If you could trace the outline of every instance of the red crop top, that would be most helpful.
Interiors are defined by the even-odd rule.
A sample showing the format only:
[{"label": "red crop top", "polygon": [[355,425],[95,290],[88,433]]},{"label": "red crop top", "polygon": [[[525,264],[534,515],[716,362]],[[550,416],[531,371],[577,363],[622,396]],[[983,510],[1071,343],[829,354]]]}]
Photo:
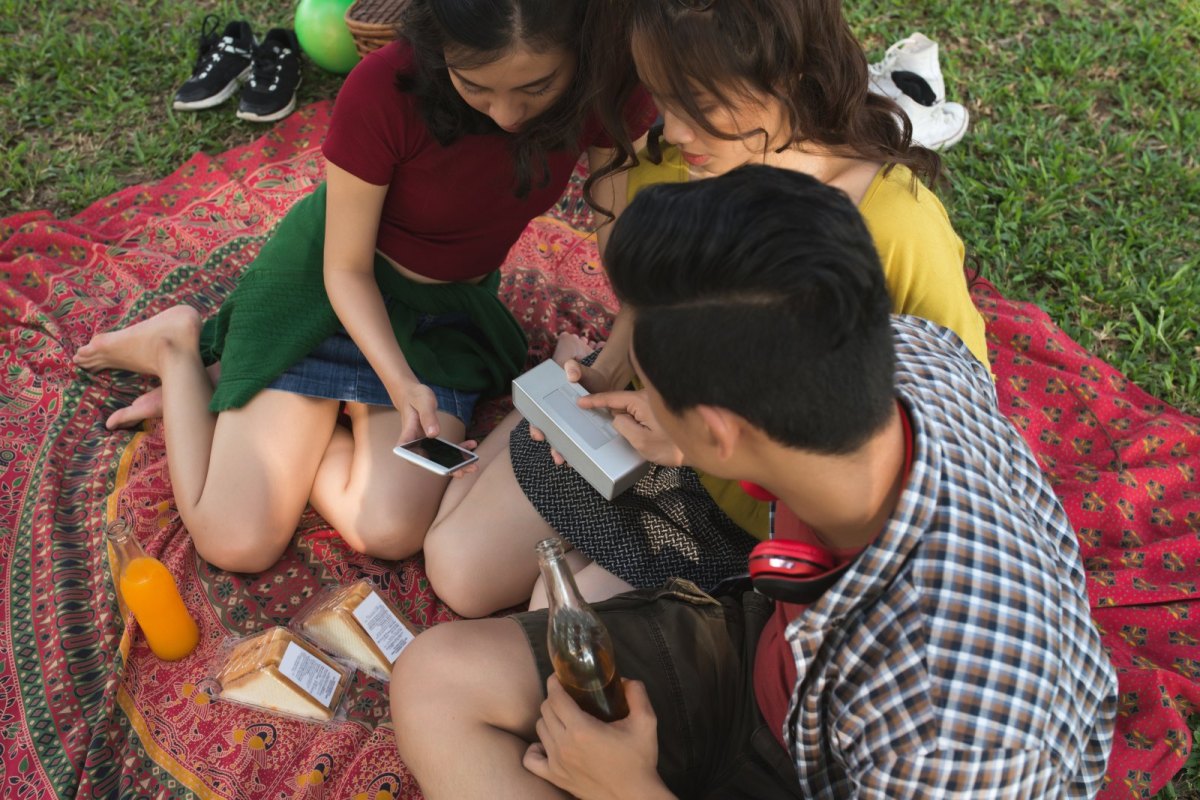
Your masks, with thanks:
[{"label": "red crop top", "polygon": [[[547,155],[551,178],[546,186],[533,188],[525,199],[514,196],[515,176],[507,138],[502,134],[468,135],[443,148],[429,132],[417,108],[417,98],[395,87],[397,73],[412,68],[412,49],[406,42],[396,41],[366,56],[350,73],[337,97],[323,152],[328,161],[373,185],[389,185],[377,236],[377,249],[401,265],[432,280],[457,281],[476,278],[497,269],[528,223],[559,200],[581,152],[590,146],[609,146],[599,124],[588,123],[577,151],[558,150]],[[646,93],[638,94],[627,113],[634,137],[640,136],[654,119],[654,108]]]}]

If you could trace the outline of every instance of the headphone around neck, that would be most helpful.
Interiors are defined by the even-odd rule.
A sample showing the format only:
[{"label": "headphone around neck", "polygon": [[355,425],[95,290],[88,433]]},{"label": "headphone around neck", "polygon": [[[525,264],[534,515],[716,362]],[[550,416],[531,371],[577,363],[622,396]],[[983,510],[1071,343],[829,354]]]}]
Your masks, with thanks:
[{"label": "headphone around neck", "polygon": [[823,548],[793,539],[772,539],[758,543],[749,556],[749,573],[754,588],[763,595],[779,601],[797,604],[809,604],[816,601],[839,579],[851,562],[838,566],[830,553]]}]

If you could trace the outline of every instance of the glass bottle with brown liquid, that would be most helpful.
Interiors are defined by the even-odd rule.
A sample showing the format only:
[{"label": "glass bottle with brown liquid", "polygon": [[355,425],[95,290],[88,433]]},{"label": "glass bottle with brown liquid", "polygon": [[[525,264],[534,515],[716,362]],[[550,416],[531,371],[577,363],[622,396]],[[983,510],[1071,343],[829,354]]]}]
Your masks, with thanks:
[{"label": "glass bottle with brown liquid", "polygon": [[612,642],[609,633],[597,614],[581,597],[570,569],[565,560],[563,544],[557,537],[540,541],[536,548],[548,598],[548,617],[547,640],[550,657],[559,681],[581,708],[601,720],[609,722],[625,718],[629,712],[621,679],[616,669]]}]

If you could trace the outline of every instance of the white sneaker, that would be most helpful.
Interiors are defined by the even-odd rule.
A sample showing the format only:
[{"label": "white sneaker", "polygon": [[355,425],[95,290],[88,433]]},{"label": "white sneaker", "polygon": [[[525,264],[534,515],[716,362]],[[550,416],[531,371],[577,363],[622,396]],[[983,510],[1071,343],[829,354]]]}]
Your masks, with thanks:
[{"label": "white sneaker", "polygon": [[966,133],[969,122],[969,115],[965,107],[955,102],[939,102],[932,106],[923,105],[907,95],[902,94],[895,100],[909,118],[913,126],[912,142],[933,150],[942,150],[947,149],[960,141]]},{"label": "white sneaker", "polygon": [[[870,91],[895,99],[909,95],[926,105],[934,105],[945,100],[945,84],[938,60],[938,45],[923,34],[918,32],[890,46],[881,61],[868,65]],[[924,81],[932,92],[932,98],[922,96],[923,92],[918,82],[913,81],[908,75],[914,75]],[[918,84],[915,91],[906,81]]]}]

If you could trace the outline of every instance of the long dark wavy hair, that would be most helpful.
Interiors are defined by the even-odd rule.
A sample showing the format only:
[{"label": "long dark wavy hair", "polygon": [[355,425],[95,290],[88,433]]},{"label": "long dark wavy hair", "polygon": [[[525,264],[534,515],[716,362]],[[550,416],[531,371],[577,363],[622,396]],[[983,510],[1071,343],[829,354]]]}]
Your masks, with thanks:
[{"label": "long dark wavy hair", "polygon": [[[550,179],[546,153],[559,149],[577,150],[587,98],[586,76],[592,73],[580,46],[588,0],[409,0],[397,25],[398,34],[413,47],[415,70],[397,76],[398,89],[416,95],[421,116],[438,143],[446,146],[469,134],[498,134],[510,139],[516,178],[514,194],[525,198],[533,187],[546,185]],[[518,45],[539,53],[561,48],[580,57],[576,73],[566,91],[550,108],[526,123],[518,133],[508,134],[485,115],[470,107],[450,82],[445,51],[451,50],[456,67],[468,68],[482,67],[510,53]]]},{"label": "long dark wavy hair", "polygon": [[[911,123],[891,99],[868,93],[867,59],[844,17],[840,0],[609,0],[602,16],[607,52],[592,59],[597,85],[596,112],[619,152],[603,167],[604,175],[637,164],[630,137],[624,131],[619,112],[639,81],[632,62],[632,46],[652,55],[655,76],[682,110],[709,134],[726,139],[743,139],[767,133],[761,130],[731,134],[714,129],[695,98],[700,90],[729,106],[732,92],[744,87],[774,97],[782,104],[792,133],[791,143],[812,142],[836,154],[907,167],[919,178],[934,184],[941,174],[941,159],[936,153],[913,143]],[[652,132],[648,156],[658,161],[657,135]]]}]

